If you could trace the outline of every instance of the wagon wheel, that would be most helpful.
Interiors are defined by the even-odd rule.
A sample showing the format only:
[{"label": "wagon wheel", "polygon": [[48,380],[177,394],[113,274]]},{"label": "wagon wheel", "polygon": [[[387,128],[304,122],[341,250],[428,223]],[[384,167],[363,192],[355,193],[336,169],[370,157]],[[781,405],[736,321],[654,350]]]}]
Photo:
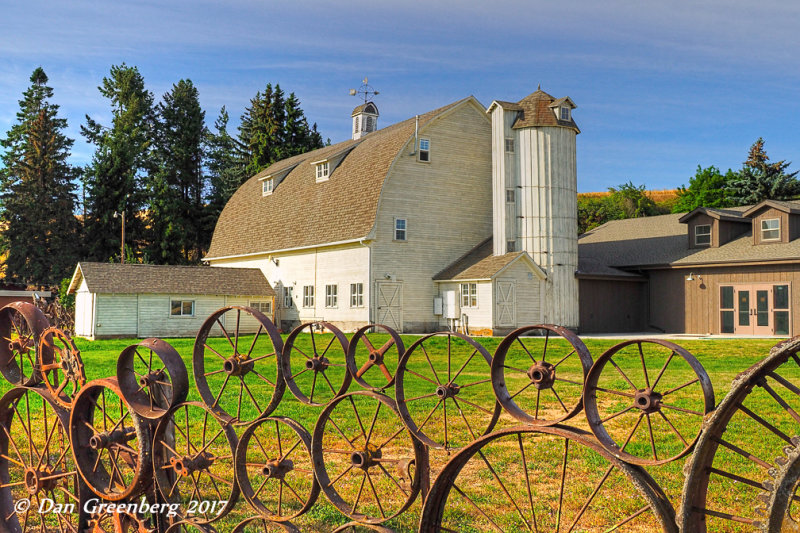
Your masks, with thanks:
[{"label": "wagon wheel", "polygon": [[132,410],[142,417],[149,419],[157,419],[164,415],[169,408],[185,400],[188,393],[188,376],[186,366],[177,351],[165,341],[155,338],[148,338],[137,344],[129,346],[122,351],[117,362],[117,378],[122,395]]},{"label": "wagon wheel", "polygon": [[105,378],[88,382],[74,399],[70,420],[70,438],[78,471],[92,492],[109,501],[117,501],[135,497],[142,493],[152,481],[152,433],[150,425],[129,408],[122,397],[116,378]]},{"label": "wagon wheel", "polygon": [[576,415],[582,408],[582,394],[585,377],[592,365],[591,354],[579,337],[565,327],[552,325],[533,325],[517,329],[506,336],[499,345],[492,360],[492,382],[496,397],[505,410],[520,422],[533,425],[550,425],[564,421]]},{"label": "wagon wheel", "polygon": [[105,512],[92,515],[88,531],[91,533],[154,533],[154,529],[148,526],[146,521],[131,513]]},{"label": "wagon wheel", "polygon": [[678,532],[674,511],[659,485],[640,467],[623,462],[608,452],[587,432],[565,426],[540,427],[519,426],[494,432],[480,438],[462,450],[450,460],[437,478],[425,502],[419,528],[420,532],[449,531],[526,531],[566,533],[577,531],[653,531]]},{"label": "wagon wheel", "polygon": [[191,520],[186,520],[175,523],[166,530],[165,533],[216,533],[217,530],[207,523],[202,523]]},{"label": "wagon wheel", "polygon": [[[211,315],[202,325],[195,342],[193,356],[193,370],[198,391],[206,405],[225,416],[233,419],[234,424],[243,425],[263,416],[267,416],[278,406],[286,386],[278,360],[283,348],[283,342],[275,326],[265,315],[254,309],[247,307],[231,306],[220,309]],[[210,338],[212,334],[222,335],[222,338]]]},{"label": "wagon wheel", "polygon": [[798,426],[800,420],[800,336],[774,346],[767,357],[734,379],[731,389],[713,413],[704,420],[702,432],[690,461],[687,465],[681,512],[683,531],[699,532],[724,530],[740,524],[747,524],[771,533],[800,530],[800,495],[797,490],[800,473]]},{"label": "wagon wheel", "polygon": [[277,532],[300,533],[299,529],[289,522],[285,522],[281,523],[268,520],[260,516],[256,516],[245,519],[234,528],[233,533],[268,533]]},{"label": "wagon wheel", "polygon": [[[212,522],[226,515],[235,505],[239,495],[239,489],[235,479],[234,457],[237,441],[235,430],[207,406],[199,402],[184,402],[172,408],[160,421],[154,434],[153,465],[156,479],[161,495],[167,502],[179,503],[182,511],[191,510],[196,513],[190,520],[199,523]],[[206,508],[191,509],[190,502],[207,502],[214,505]]]},{"label": "wagon wheel", "polygon": [[[25,302],[13,302],[0,309],[0,371],[11,384],[29,386],[37,384],[41,378],[39,371],[40,361],[37,352],[41,333],[49,327],[49,322],[43,313],[35,305]],[[52,356],[49,352],[41,354],[41,364],[48,364],[52,362]]]},{"label": "wagon wheel", "polygon": [[353,521],[354,522],[349,522],[335,529],[332,533],[344,533],[351,532],[355,533],[360,532],[373,531],[381,533],[394,533],[394,530],[384,526],[380,525],[361,524],[361,523]]},{"label": "wagon wheel", "polygon": [[243,494],[252,507],[262,515],[270,519],[283,522],[296,518],[309,510],[318,497],[320,489],[313,472],[313,462],[311,458],[311,436],[300,424],[290,418],[272,417],[257,421],[246,429],[239,442],[236,453],[236,478]]},{"label": "wagon wheel", "polygon": [[[346,356],[349,344],[347,338],[338,328],[327,322],[315,322],[303,324],[294,329],[286,339],[281,358],[282,372],[287,385],[296,398],[307,405],[324,406],[334,398],[346,392],[352,379],[346,367]],[[304,332],[309,334],[308,343],[300,334]],[[330,340],[327,335],[320,334],[320,330],[330,331]]]},{"label": "wagon wheel", "polygon": [[[57,404],[47,390],[17,387],[6,393],[0,400],[0,514],[0,533],[21,533],[29,531],[68,532],[76,533],[83,530],[87,523],[81,511],[86,494],[85,486],[78,476],[73,460],[67,430],[69,413]],[[39,509],[45,498],[53,502],[63,513],[38,513]],[[23,499],[30,502],[30,507],[24,510],[14,506]]]},{"label": "wagon wheel", "polygon": [[78,391],[86,382],[83,363],[80,356],[80,352],[69,335],[58,328],[51,327],[43,331],[40,337],[38,353],[45,353],[52,354],[51,362],[41,364],[40,369],[43,383],[50,392],[57,403],[62,407],[70,408],[73,400]]},{"label": "wagon wheel", "polygon": [[338,509],[352,520],[370,524],[381,524],[403,512],[413,503],[429,473],[427,449],[404,427],[398,427],[398,414],[394,400],[376,392],[356,391],[337,398],[323,410],[315,427],[312,440],[312,452],[315,473],[325,495]]},{"label": "wagon wheel", "polygon": [[493,394],[490,376],[491,355],[481,345],[466,335],[453,332],[431,334],[421,338],[411,345],[400,361],[396,377],[395,391],[399,413],[404,423],[415,436],[428,446],[448,450],[460,448],[478,437],[491,431],[499,418],[502,409]]},{"label": "wagon wheel", "polygon": [[360,328],[351,338],[347,354],[347,364],[349,372],[360,386],[368,390],[379,392],[394,385],[397,364],[405,352],[404,344],[399,334],[390,327],[379,324],[372,324]]},{"label": "wagon wheel", "polygon": [[584,395],[586,416],[592,431],[604,446],[619,458],[635,464],[648,465],[663,464],[689,454],[699,435],[704,415],[714,410],[715,402],[711,381],[702,366],[692,354],[674,343],[660,340],[632,340],[615,345],[598,358],[587,376]]}]

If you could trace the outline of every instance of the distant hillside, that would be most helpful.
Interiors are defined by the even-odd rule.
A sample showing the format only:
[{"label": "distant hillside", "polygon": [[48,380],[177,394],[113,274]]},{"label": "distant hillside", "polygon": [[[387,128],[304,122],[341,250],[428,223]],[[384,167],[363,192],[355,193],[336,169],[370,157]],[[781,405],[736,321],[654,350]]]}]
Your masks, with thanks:
[{"label": "distant hillside", "polygon": [[[646,191],[647,196],[649,197],[658,204],[674,201],[678,195],[678,189],[665,189],[663,190],[650,190]],[[603,192],[598,192],[578,193],[578,198],[583,198],[602,197],[609,196],[611,193],[607,191]]]}]

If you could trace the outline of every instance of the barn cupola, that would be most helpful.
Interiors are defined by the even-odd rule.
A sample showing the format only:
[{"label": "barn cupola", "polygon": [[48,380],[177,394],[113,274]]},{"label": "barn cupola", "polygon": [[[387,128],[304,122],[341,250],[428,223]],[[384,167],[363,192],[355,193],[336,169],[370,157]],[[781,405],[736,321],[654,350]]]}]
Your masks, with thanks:
[{"label": "barn cupola", "polygon": [[352,112],[353,128],[352,139],[360,139],[362,136],[377,130],[377,122],[379,114],[376,105],[372,102],[368,102],[356,107]]},{"label": "barn cupola", "polygon": [[367,134],[377,130],[377,120],[379,115],[377,107],[371,99],[380,93],[368,84],[368,79],[366,76],[362,81],[361,86],[357,89],[350,89],[350,96],[358,96],[363,99],[363,103],[355,108],[352,113],[352,139],[356,140]]}]

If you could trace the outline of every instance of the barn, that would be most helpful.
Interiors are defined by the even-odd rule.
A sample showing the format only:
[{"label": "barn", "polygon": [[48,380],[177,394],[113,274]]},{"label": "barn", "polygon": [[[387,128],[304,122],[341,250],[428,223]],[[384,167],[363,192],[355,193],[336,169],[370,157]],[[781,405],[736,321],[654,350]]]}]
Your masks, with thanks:
[{"label": "barn", "polygon": [[[273,320],[275,292],[259,269],[247,268],[219,269],[196,266],[176,266],[82,262],[77,265],[69,287],[69,293],[75,293],[75,335],[92,339],[105,338],[194,337],[207,317],[222,306],[235,305],[255,307]],[[255,331],[257,324],[252,321],[241,324],[240,331]],[[221,330],[217,327],[211,332],[221,335]]]},{"label": "barn", "polygon": [[277,290],[276,320],[284,331],[305,321],[330,321],[348,332],[375,321],[405,332],[429,332],[451,327],[468,327],[471,332],[499,334],[529,323],[550,322],[578,328],[577,182],[575,150],[578,128],[571,115],[575,105],[568,97],[556,99],[540,89],[516,102],[496,100],[487,109],[472,96],[379,130],[379,112],[374,102],[366,102],[352,111],[352,139],[277,162],[248,180],[236,191],[220,215],[205,262],[214,267],[259,269]]}]

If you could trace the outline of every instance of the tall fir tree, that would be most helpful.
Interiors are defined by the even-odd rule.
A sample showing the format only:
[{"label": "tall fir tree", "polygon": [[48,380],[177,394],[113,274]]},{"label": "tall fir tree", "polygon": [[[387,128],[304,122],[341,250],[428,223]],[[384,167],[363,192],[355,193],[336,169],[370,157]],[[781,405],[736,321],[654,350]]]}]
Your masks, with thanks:
[{"label": "tall fir tree", "polygon": [[239,149],[238,140],[228,132],[229,115],[224,105],[214,123],[214,131],[208,131],[205,139],[206,161],[206,168],[209,180],[209,186],[206,206],[207,210],[205,224],[206,248],[210,243],[210,238],[219,215],[229,199],[242,183],[247,176],[245,171],[246,163],[240,156],[243,151]]},{"label": "tall fir tree", "polygon": [[148,256],[153,262],[161,264],[185,264],[199,262],[205,249],[204,220],[205,209],[204,196],[206,182],[203,171],[204,143],[207,133],[204,123],[205,114],[200,105],[198,92],[190,80],[180,80],[164,97],[157,107],[156,141],[153,154],[158,168],[147,181],[150,198],[148,216],[150,232]]},{"label": "tall fir tree", "polygon": [[67,120],[58,117],[58,106],[50,102],[54,90],[47,85],[48,77],[40,66],[34,70],[30,78],[31,85],[23,94],[16,122],[0,142],[4,150],[0,172],[0,208],[0,220],[5,227],[0,240],[0,246],[5,254],[5,281],[36,286],[55,286],[63,278],[70,275],[80,254],[78,243],[79,224],[74,212],[76,199],[74,181],[79,172],[66,162],[74,141],[63,133],[67,126]]},{"label": "tall fir tree", "polygon": [[154,127],[153,96],[145,87],[143,78],[136,67],[131,67],[124,64],[111,66],[110,75],[105,77],[99,91],[111,103],[112,121],[111,127],[105,127],[87,115],[86,124],[81,126],[81,134],[96,148],[91,164],[87,167],[85,176],[86,196],[85,235],[88,259],[104,261],[119,255],[122,217],[117,216],[124,211],[126,216],[125,240],[135,256],[140,257],[147,238],[143,214],[147,200],[145,177],[153,173],[154,169],[150,156]]},{"label": "tall fir tree", "polygon": [[788,200],[800,196],[800,182],[797,178],[798,171],[787,173],[787,169],[792,164],[782,160],[771,164],[764,148],[764,138],[760,138],[751,146],[747,159],[735,178],[730,180],[726,186],[728,196],[735,205],[752,205],[767,199],[778,200]]}]

